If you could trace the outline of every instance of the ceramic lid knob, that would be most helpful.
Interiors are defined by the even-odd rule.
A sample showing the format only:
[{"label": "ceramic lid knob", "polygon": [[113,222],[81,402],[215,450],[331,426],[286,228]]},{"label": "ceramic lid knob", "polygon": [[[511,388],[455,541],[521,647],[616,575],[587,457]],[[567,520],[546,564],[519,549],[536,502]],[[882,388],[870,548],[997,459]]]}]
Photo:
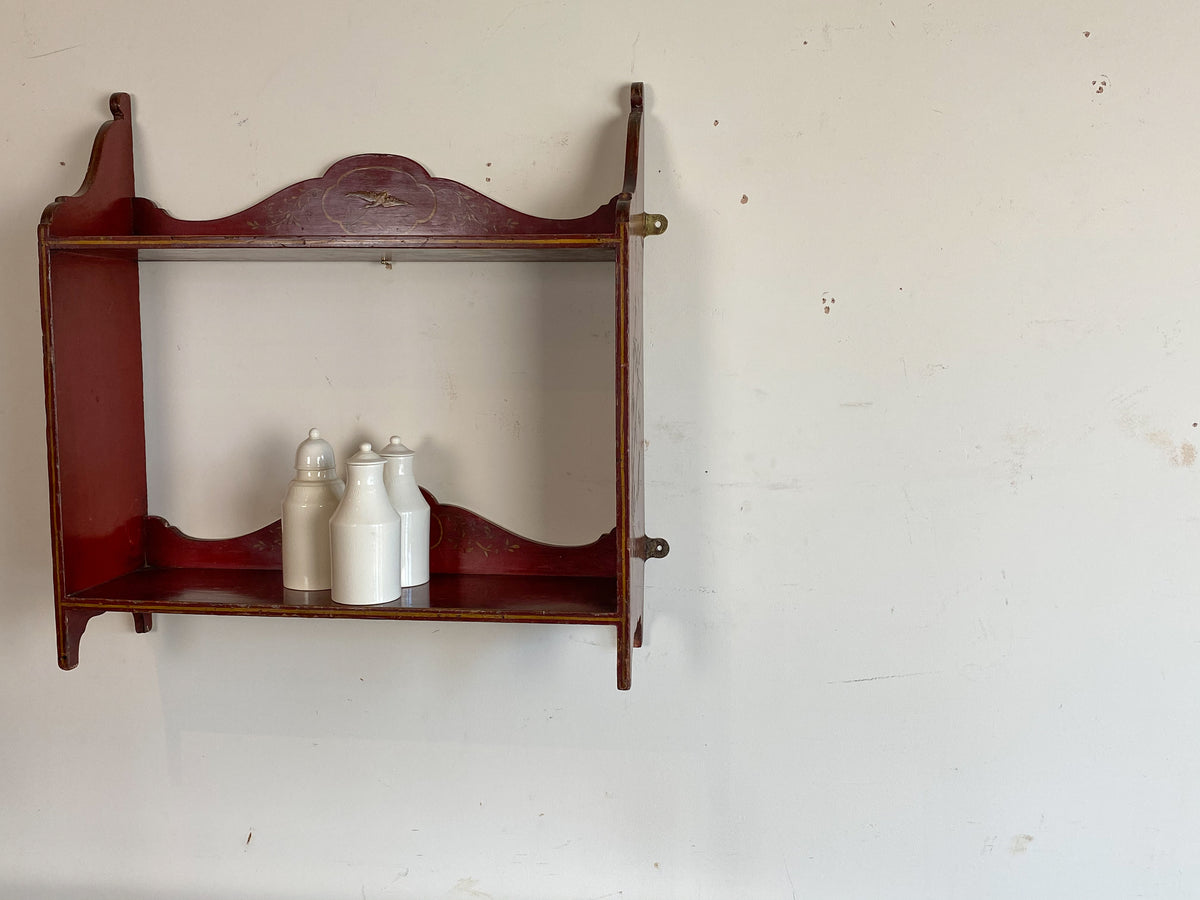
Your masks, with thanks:
[{"label": "ceramic lid knob", "polygon": [[379,451],[380,455],[386,457],[410,457],[414,455],[414,451],[402,444],[399,436],[393,435],[386,446]]},{"label": "ceramic lid knob", "polygon": [[375,464],[383,462],[383,457],[373,451],[371,443],[365,442],[360,445],[359,452],[355,454],[347,459],[347,465],[366,465]]},{"label": "ceramic lid knob", "polygon": [[312,428],[307,439],[300,444],[297,449],[295,466],[298,471],[316,471],[333,469],[335,465],[333,447],[321,437],[318,428]]}]

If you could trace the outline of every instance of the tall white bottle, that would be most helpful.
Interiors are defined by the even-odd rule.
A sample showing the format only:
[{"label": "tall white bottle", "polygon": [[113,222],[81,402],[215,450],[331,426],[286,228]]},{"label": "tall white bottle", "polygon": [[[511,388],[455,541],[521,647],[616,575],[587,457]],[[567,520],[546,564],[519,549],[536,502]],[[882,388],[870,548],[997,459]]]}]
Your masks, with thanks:
[{"label": "tall white bottle", "polygon": [[282,551],[283,581],[285,588],[307,591],[329,590],[331,586],[331,567],[329,533],[329,522],[343,495],[346,486],[336,474],[334,451],[330,444],[321,438],[319,430],[313,427],[308,438],[297,447],[294,479],[290,482],[282,507]]},{"label": "tall white bottle", "polygon": [[414,451],[403,445],[398,436],[392,435],[387,446],[379,452],[385,460],[384,479],[388,497],[401,519],[401,537],[400,570],[401,586],[405,588],[425,584],[430,580],[429,567],[430,533],[431,514],[430,508],[418,486],[413,468]]},{"label": "tall white bottle", "polygon": [[371,443],[363,443],[358,452],[347,460],[347,487],[341,502],[330,521],[330,538],[332,557],[332,598],[334,602],[351,605],[366,605],[390,602],[400,598],[400,555],[401,527],[400,518],[390,503],[383,480],[384,458],[372,451]]}]

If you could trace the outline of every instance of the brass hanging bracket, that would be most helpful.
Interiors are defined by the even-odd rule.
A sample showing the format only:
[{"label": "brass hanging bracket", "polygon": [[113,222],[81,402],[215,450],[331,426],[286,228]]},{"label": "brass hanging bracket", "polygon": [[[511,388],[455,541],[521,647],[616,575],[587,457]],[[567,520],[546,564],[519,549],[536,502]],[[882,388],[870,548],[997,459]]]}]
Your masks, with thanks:
[{"label": "brass hanging bracket", "polygon": [[631,223],[634,227],[635,232],[645,237],[664,233],[668,226],[667,216],[651,213],[643,213],[637,216],[632,217]]},{"label": "brass hanging bracket", "polygon": [[670,550],[669,543],[663,538],[642,537],[637,555],[644,560],[665,558],[668,554]]}]

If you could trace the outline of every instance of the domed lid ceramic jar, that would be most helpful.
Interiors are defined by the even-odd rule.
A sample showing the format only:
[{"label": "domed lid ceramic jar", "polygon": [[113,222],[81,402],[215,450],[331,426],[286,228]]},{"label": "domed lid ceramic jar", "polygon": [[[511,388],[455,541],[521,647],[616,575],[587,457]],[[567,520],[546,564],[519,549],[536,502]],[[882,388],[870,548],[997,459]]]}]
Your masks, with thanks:
[{"label": "domed lid ceramic jar", "polygon": [[295,465],[297,480],[337,480],[333,447],[321,437],[319,429],[313,428],[309,430],[308,438],[297,446]]},{"label": "domed lid ceramic jar", "polygon": [[331,586],[331,565],[329,535],[329,522],[344,492],[344,484],[336,473],[334,452],[329,443],[320,438],[320,431],[314,427],[297,449],[295,475],[289,484],[282,506],[281,522],[283,583],[285,588],[304,591],[328,590]]}]

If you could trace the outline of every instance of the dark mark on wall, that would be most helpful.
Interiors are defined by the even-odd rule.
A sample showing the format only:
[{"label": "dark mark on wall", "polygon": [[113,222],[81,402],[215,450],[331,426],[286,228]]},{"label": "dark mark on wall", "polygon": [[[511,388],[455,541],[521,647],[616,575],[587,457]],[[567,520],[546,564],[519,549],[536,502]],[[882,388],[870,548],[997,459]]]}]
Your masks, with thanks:
[{"label": "dark mark on wall", "polygon": [[832,305],[837,301],[835,297],[827,295],[823,295],[822,300],[823,310],[825,314],[830,314]]},{"label": "dark mark on wall", "polygon": [[714,127],[719,125],[719,120],[714,119],[713,126],[714,124]]},{"label": "dark mark on wall", "polygon": [[748,203],[748,196],[744,193],[741,198],[740,203],[744,205]]},{"label": "dark mark on wall", "polygon": [[1094,93],[1099,94],[1103,94],[1109,85],[1108,77],[1105,75],[1101,75],[1098,79],[1094,79],[1091,83],[1094,88]]},{"label": "dark mark on wall", "polygon": [[1085,38],[1089,38],[1091,33],[1090,31],[1083,31],[1082,33]]}]

